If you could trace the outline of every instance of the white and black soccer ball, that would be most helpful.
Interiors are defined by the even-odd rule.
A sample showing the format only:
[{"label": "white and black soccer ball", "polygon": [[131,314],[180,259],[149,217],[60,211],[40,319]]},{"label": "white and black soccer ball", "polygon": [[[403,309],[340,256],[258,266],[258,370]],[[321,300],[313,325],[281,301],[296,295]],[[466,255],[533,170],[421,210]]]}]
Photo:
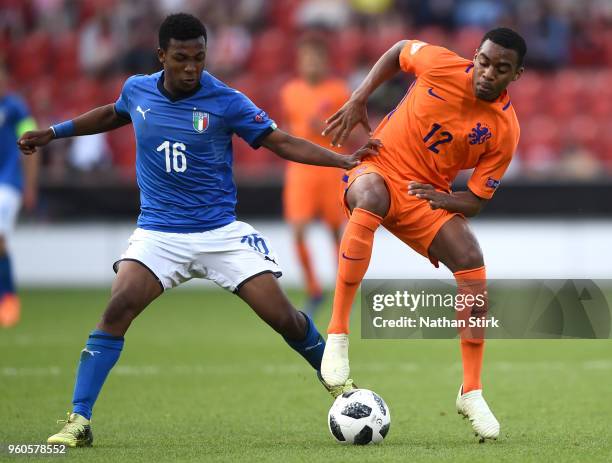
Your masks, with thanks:
[{"label": "white and black soccer ball", "polygon": [[366,445],[372,443],[380,443],[388,433],[390,426],[390,414],[389,409],[383,399],[372,391],[365,389],[354,389],[337,397],[328,414],[328,425],[331,433],[338,442],[346,444]]}]

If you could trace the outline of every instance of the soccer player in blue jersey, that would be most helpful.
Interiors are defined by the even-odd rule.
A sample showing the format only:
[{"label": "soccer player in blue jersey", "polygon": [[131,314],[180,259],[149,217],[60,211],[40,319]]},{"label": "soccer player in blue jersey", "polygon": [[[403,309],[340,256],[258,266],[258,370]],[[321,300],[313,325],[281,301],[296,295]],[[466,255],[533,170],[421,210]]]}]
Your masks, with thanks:
[{"label": "soccer player in blue jersey", "polygon": [[[108,305],[81,354],[73,397],[73,410],[62,430],[48,439],[49,443],[64,444],[71,447],[92,445],[90,421],[93,406],[107,376],[118,359],[124,344],[124,335],[131,323],[151,302],[165,291],[193,278],[206,278],[239,296],[319,373],[324,341],[311,319],[293,308],[275,279],[282,273],[268,240],[249,225],[235,219],[236,190],[232,177],[232,135],[236,133],[254,148],[265,146],[283,158],[298,162],[346,168],[357,165],[362,156],[376,153],[377,145],[373,142],[350,156],[340,155],[281,131],[269,117],[243,94],[227,86],[204,70],[206,54],[206,28],[196,17],[182,13],[167,17],[160,27],[158,56],[164,71],[149,75],[136,75],[127,80],[116,103],[97,108],[72,120],[42,130],[25,133],[18,142],[25,155],[57,138],[105,132],[132,122],[137,142],[136,164],[137,180],[141,193],[141,213],[127,250],[114,265],[116,275]],[[336,395],[353,387],[349,382],[329,391]]]},{"label": "soccer player in blue jersey", "polygon": [[17,138],[27,131],[37,128],[25,103],[17,94],[8,92],[8,74],[4,63],[0,61],[0,327],[13,327],[20,319],[20,304],[16,293],[7,241],[14,227],[17,215],[23,199],[25,209],[32,209],[36,203],[37,183],[37,158],[24,158],[23,165],[16,144]]}]

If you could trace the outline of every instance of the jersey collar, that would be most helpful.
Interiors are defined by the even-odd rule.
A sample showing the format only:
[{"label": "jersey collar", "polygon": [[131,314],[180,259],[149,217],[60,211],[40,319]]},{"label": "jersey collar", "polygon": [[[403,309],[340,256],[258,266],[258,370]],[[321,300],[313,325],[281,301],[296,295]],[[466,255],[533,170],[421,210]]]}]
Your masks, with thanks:
[{"label": "jersey collar", "polygon": [[164,72],[162,71],[159,78],[157,82],[157,87],[160,93],[172,102],[174,102],[185,99],[189,98],[197,93],[202,87],[201,82],[198,82],[198,85],[191,91],[187,93],[182,94],[175,96],[171,95],[165,88],[163,84],[164,84]]}]

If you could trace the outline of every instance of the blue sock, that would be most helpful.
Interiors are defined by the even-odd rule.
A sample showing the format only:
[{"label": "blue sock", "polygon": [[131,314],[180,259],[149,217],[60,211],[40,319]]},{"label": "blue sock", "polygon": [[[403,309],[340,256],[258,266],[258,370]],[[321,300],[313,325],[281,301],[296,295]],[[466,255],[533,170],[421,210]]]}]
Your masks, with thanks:
[{"label": "blue sock", "polygon": [[113,336],[100,330],[95,330],[91,332],[85,347],[81,353],[73,397],[73,413],[77,413],[90,420],[92,414],[92,410],[99,393],[110,371],[117,361],[119,357],[124,344],[124,338]]},{"label": "blue sock", "polygon": [[10,256],[7,254],[3,254],[5,255],[0,256],[0,297],[7,293],[11,294],[15,294],[15,289],[12,271],[12,268]]},{"label": "blue sock", "polygon": [[288,345],[303,357],[315,370],[319,371],[321,367],[321,363],[325,345],[325,341],[317,329],[314,323],[310,317],[302,312],[300,312],[305,318],[307,322],[307,326],[306,335],[304,339],[300,341],[291,340],[284,338]]}]

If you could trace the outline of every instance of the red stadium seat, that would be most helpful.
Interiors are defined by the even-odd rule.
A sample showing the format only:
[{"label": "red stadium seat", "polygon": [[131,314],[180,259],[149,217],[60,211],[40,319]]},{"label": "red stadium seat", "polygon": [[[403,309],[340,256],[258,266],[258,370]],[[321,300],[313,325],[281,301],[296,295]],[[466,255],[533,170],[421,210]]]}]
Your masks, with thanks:
[{"label": "red stadium seat", "polygon": [[366,32],[366,36],[375,36],[377,40],[366,40],[364,49],[369,61],[374,62],[380,58],[388,49],[400,40],[406,39],[407,33],[404,22],[401,18],[397,17],[392,19],[387,18],[376,23]]},{"label": "red stadium seat", "polygon": [[466,27],[458,30],[454,35],[450,44],[451,49],[461,56],[467,59],[472,59],[476,50],[479,46],[480,42],[486,31],[475,27]]},{"label": "red stadium seat", "polygon": [[588,73],[587,82],[585,87],[584,102],[584,109],[589,113],[595,117],[606,119],[612,116],[612,71],[606,69]]},{"label": "red stadium seat", "polygon": [[529,119],[524,118],[521,122],[521,136],[520,145],[527,154],[533,147],[547,146],[554,150],[559,150],[562,144],[561,133],[561,128],[555,119],[545,115],[538,115]]},{"label": "red stadium seat", "polygon": [[603,160],[612,168],[612,130],[609,129],[612,127],[612,115],[607,118],[600,121],[600,138],[598,141],[601,143],[595,151],[599,157]]},{"label": "red stadium seat", "polygon": [[285,0],[281,1],[269,2],[269,13],[270,25],[278,27],[286,31],[292,31],[296,29],[295,18],[295,11],[302,1],[303,0]]},{"label": "red stadium seat", "polygon": [[112,155],[112,159],[113,165],[117,167],[122,176],[130,179],[135,177],[135,151],[136,149],[132,126],[128,125],[107,133],[107,139]]},{"label": "red stadium seat", "polygon": [[428,26],[423,28],[417,32],[414,38],[428,43],[444,46],[449,46],[449,37],[447,33],[443,28],[435,26]]},{"label": "red stadium seat", "polygon": [[251,54],[249,61],[249,68],[258,79],[262,81],[279,73],[287,70],[286,64],[291,58],[293,51],[289,46],[292,42],[287,37],[281,29],[269,29],[264,31],[254,38]]},{"label": "red stadium seat", "polygon": [[36,80],[41,75],[49,72],[52,67],[50,48],[50,37],[44,31],[37,31],[13,44],[9,60],[13,63],[12,70],[13,78],[18,81],[25,82]]},{"label": "red stadium seat", "polygon": [[79,36],[74,32],[68,32],[59,36],[54,42],[53,63],[53,71],[55,78],[60,80],[65,79],[71,79],[79,74],[78,42]]},{"label": "red stadium seat", "polygon": [[604,128],[599,126],[598,120],[589,115],[583,115],[579,114],[570,119],[565,126],[564,134],[568,143],[577,143],[588,148],[590,150],[594,152],[602,151],[602,136]]},{"label": "red stadium seat", "polygon": [[556,94],[568,95],[573,96],[584,92],[587,82],[585,73],[582,71],[571,69],[566,69],[558,71],[552,78],[551,88],[554,88]]},{"label": "red stadium seat", "polygon": [[537,73],[530,73],[522,76],[520,80],[510,86],[509,91],[512,103],[520,120],[523,118],[528,118],[537,112],[542,112],[542,99],[545,92],[545,77]]},{"label": "red stadium seat", "polygon": [[335,71],[342,75],[348,75],[358,66],[365,55],[364,49],[366,41],[363,32],[355,26],[340,30],[331,42],[330,40],[330,60]]}]

